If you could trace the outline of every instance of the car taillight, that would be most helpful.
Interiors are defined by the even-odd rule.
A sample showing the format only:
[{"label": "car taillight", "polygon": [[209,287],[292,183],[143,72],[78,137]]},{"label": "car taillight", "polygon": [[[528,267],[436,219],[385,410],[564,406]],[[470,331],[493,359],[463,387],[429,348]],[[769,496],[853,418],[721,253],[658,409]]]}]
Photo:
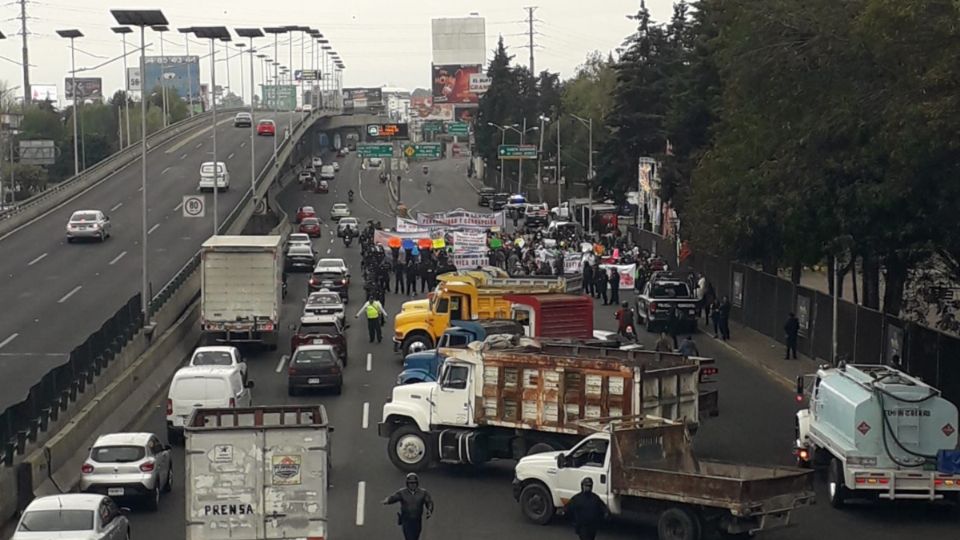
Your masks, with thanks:
[{"label": "car taillight", "polygon": [[237,407],[236,406],[236,402],[235,398],[230,398],[229,401],[228,407],[231,408]]},{"label": "car taillight", "polygon": [[84,474],[88,474],[93,473],[94,469],[93,465],[87,464],[85,462],[81,468],[81,472]]},{"label": "car taillight", "polygon": [[316,285],[320,282],[315,278],[311,277],[311,278],[309,281],[310,285]]},{"label": "car taillight", "polygon": [[711,376],[716,374],[720,371],[716,368],[711,367],[701,368],[701,373],[706,376]]},{"label": "car taillight", "polygon": [[142,463],[139,467],[140,471],[145,472],[149,472],[153,471],[155,467],[155,463],[152,461]]},{"label": "car taillight", "polygon": [[296,375],[297,371],[296,368],[293,367],[289,367],[288,370],[288,375]]},{"label": "car taillight", "polygon": [[168,416],[173,414],[173,403],[171,399],[167,399],[167,404],[166,413]]},{"label": "car taillight", "polygon": [[341,280],[341,283],[345,285],[347,284],[347,280],[346,279],[342,279],[344,280]]},{"label": "car taillight", "polygon": [[657,303],[655,302],[651,302],[649,306],[650,307],[650,311],[656,311],[657,309]]}]

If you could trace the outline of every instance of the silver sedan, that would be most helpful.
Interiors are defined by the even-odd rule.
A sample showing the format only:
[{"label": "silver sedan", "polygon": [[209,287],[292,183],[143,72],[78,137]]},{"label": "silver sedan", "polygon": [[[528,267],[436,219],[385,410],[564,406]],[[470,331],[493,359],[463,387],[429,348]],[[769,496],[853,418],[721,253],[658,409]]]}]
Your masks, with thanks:
[{"label": "silver sedan", "polygon": [[134,498],[144,501],[149,510],[156,511],[159,503],[161,491],[167,492],[171,490],[173,477],[170,446],[162,444],[158,437],[151,433],[115,433],[100,436],[91,448],[89,455],[81,468],[80,491],[88,493],[96,493],[112,497],[126,499]]},{"label": "silver sedan", "polygon": [[69,493],[36,498],[28,505],[21,516],[11,540],[39,540],[62,539],[106,540],[130,540],[130,525],[128,519],[114,501],[104,495],[98,495]]},{"label": "silver sedan", "polygon": [[70,218],[66,227],[66,234],[68,243],[72,243],[75,239],[95,239],[102,242],[110,236],[111,223],[109,217],[99,210],[81,210],[73,213]]}]

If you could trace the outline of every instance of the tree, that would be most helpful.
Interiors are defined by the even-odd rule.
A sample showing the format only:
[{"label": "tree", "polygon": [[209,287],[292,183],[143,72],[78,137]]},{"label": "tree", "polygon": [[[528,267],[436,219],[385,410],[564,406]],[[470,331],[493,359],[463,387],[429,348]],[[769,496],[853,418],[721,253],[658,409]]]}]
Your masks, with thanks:
[{"label": "tree", "polygon": [[[613,94],[616,83],[615,63],[611,57],[605,57],[598,51],[587,56],[586,60],[577,70],[573,78],[565,81],[562,91],[562,111],[568,115],[573,114],[593,121],[593,150],[606,146],[610,132],[605,128],[614,107]],[[570,124],[571,129],[563,129],[562,136],[564,174],[572,181],[581,181],[586,182],[589,162],[589,133],[578,124]],[[545,147],[548,154],[555,154],[556,125],[552,123],[548,126],[550,136],[546,139],[551,142]],[[599,162],[595,158],[595,169],[600,170]]]},{"label": "tree", "polygon": [[487,70],[487,75],[491,80],[490,86],[480,99],[477,116],[475,136],[479,155],[483,157],[488,165],[487,171],[494,170],[493,164],[499,165],[497,149],[502,140],[500,130],[488,124],[509,125],[517,115],[518,85],[515,72],[510,65],[513,56],[508,55],[501,36]]}]

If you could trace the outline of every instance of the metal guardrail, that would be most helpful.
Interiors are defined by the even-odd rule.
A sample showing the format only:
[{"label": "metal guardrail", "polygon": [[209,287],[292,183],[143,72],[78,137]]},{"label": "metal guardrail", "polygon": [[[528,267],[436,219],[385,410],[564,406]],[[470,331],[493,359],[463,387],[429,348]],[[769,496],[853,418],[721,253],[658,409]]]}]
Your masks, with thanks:
[{"label": "metal guardrail", "polygon": [[[17,455],[23,455],[29,442],[36,442],[39,433],[47,429],[51,421],[56,421],[59,417],[112,361],[143,327],[141,296],[139,292],[81,344],[71,351],[67,362],[49,371],[30,389],[26,398],[0,413],[0,465],[12,466]],[[198,250],[150,301],[151,312],[155,312],[163,306],[199,265],[201,256]],[[246,191],[243,197],[221,224],[219,230],[224,231],[234,224],[253,195],[252,189]],[[275,169],[275,155],[268,162],[257,176],[257,186]],[[278,147],[277,156],[293,142],[292,132]],[[299,119],[295,125],[294,132],[301,128],[302,123]],[[176,124],[183,128],[183,122]]]},{"label": "metal guardrail", "polygon": [[[79,174],[70,177],[41,192],[0,211],[0,221],[8,219],[29,209],[44,203],[51,197],[65,190],[70,189],[83,182],[97,176],[104,171],[113,171],[139,158],[141,151],[139,143],[135,143],[117,152],[84,170]],[[212,112],[206,112],[187,118],[149,135],[147,139],[148,145],[153,140],[177,133],[182,129],[207,119]],[[228,109],[223,113],[227,114],[231,112],[248,109]]]}]

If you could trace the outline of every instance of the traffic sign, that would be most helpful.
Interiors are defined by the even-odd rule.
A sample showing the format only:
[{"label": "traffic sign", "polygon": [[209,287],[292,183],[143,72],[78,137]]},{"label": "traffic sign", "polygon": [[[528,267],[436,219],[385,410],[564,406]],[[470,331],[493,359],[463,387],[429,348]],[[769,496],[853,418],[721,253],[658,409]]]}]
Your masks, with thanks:
[{"label": "traffic sign", "polygon": [[295,80],[314,81],[318,79],[318,70],[294,70],[294,76]]},{"label": "traffic sign", "polygon": [[535,145],[498,145],[498,157],[501,159],[536,159],[538,155],[537,148]]},{"label": "traffic sign", "polygon": [[356,146],[360,158],[377,157],[393,157],[393,147],[392,143],[360,143]]},{"label": "traffic sign", "polygon": [[446,133],[450,135],[459,136],[467,136],[469,132],[469,125],[464,122],[448,122],[446,125]]},{"label": "traffic sign", "polygon": [[422,128],[425,133],[439,133],[442,129],[442,121],[436,120],[427,120],[422,123]]},{"label": "traffic sign", "polygon": [[441,158],[441,143],[417,143],[404,145],[403,150],[404,156],[408,158]]},{"label": "traffic sign", "polygon": [[201,218],[205,217],[205,197],[202,195],[183,195],[182,206],[183,216],[190,218]]}]

